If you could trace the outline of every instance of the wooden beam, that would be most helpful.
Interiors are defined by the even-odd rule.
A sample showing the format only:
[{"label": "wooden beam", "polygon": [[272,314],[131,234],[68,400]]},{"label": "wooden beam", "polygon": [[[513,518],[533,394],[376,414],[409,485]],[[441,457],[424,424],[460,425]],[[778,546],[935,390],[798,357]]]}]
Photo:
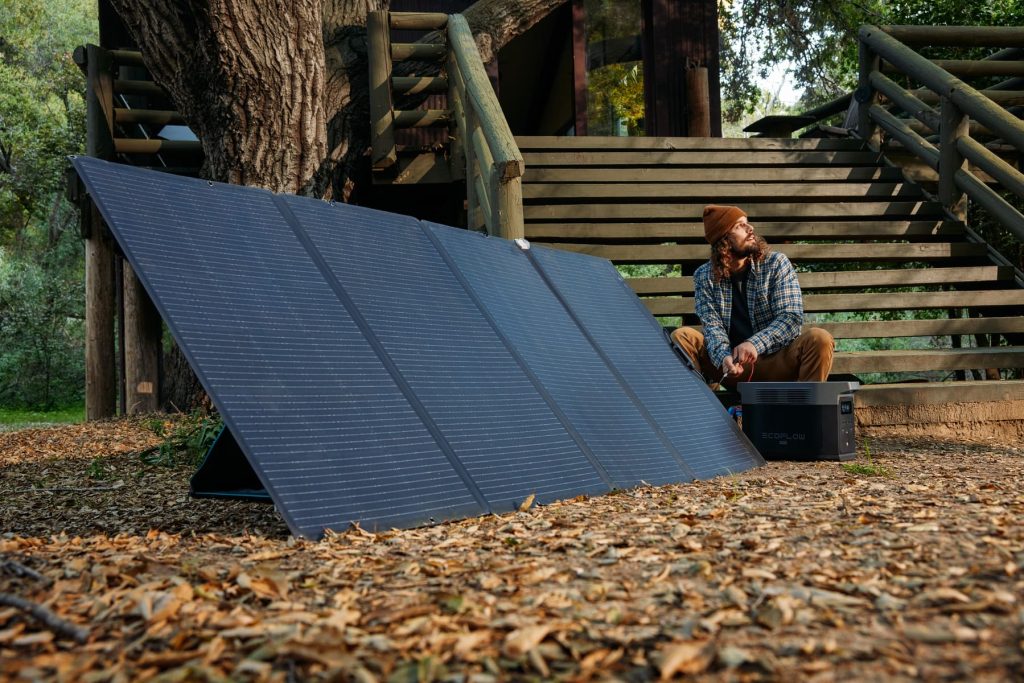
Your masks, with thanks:
[{"label": "wooden beam", "polygon": [[394,128],[402,128],[445,127],[450,125],[452,119],[451,110],[412,109],[414,110],[394,110]]},{"label": "wooden beam", "polygon": [[187,125],[182,115],[178,111],[115,108],[114,113],[115,121],[119,123],[138,123],[158,125]]},{"label": "wooden beam", "polygon": [[686,95],[687,135],[693,137],[711,137],[711,125],[708,69],[704,67],[695,67],[686,70],[685,75]]},{"label": "wooden beam", "polygon": [[688,151],[734,151],[757,152],[780,151],[865,151],[863,142],[851,139],[815,138],[800,139],[780,138],[706,138],[684,137],[628,137],[594,136],[581,137],[565,136],[516,136],[515,140],[521,151],[528,152],[582,151],[611,152],[639,150]]},{"label": "wooden beam", "polygon": [[524,152],[523,157],[528,166],[634,166],[649,167],[661,165],[694,166],[740,166],[779,165],[790,164],[800,166],[848,165],[877,166],[881,157],[877,153],[869,151],[763,151],[755,153],[739,150],[721,151],[694,149],[685,151],[653,150],[638,152],[628,151],[588,152],[584,151],[544,152]]},{"label": "wooden beam", "polygon": [[[744,207],[751,220],[816,217],[828,220],[857,217],[872,219],[883,217],[887,219],[900,219],[938,217],[943,216],[942,207],[936,202],[895,202],[784,203],[752,203]],[[606,204],[588,203],[584,204],[556,204],[528,205],[524,207],[526,221],[543,220],[596,220],[665,219],[676,220],[701,216],[704,203],[682,203]]]},{"label": "wooden beam", "polygon": [[391,43],[391,56],[392,62],[409,61],[420,61],[427,62],[442,61],[447,57],[448,51],[447,46],[442,43]]},{"label": "wooden beam", "polygon": [[985,381],[936,382],[901,384],[880,384],[863,386],[855,395],[857,407],[865,406],[918,406],[948,403],[981,403],[1024,400],[1024,381],[1004,380],[999,382]]},{"label": "wooden beam", "polygon": [[[897,287],[984,282],[1008,282],[1014,278],[1012,267],[990,266],[973,266],[975,267],[870,270],[856,271],[803,272],[797,275],[802,290],[878,287]],[[689,275],[676,277],[626,278],[626,283],[639,295],[676,294],[694,294],[693,278]]]},{"label": "wooden beam", "polygon": [[448,24],[449,16],[444,13],[416,12],[389,12],[390,27],[396,29],[431,31],[444,29]]},{"label": "wooden beam", "polygon": [[899,182],[903,179],[900,169],[883,167],[836,167],[800,168],[773,167],[691,168],[651,167],[580,168],[574,167],[556,168],[534,167],[530,166],[524,177],[524,183],[610,182],[629,183],[670,182],[678,183],[701,182],[739,183],[752,182],[868,182],[872,181]]},{"label": "wooden beam", "polygon": [[[830,294],[804,294],[803,299],[804,309],[806,313],[825,312],[848,312],[939,309],[969,307],[974,308],[1024,305],[1024,290],[1018,289],[1004,290],[939,292],[905,292]],[[695,301],[691,296],[648,298],[642,300],[655,316],[689,315],[695,312]]]},{"label": "wooden beam", "polygon": [[423,93],[439,93],[448,91],[448,82],[446,78],[442,77],[392,76],[392,90],[394,94],[401,95],[411,95]]},{"label": "wooden beam", "polygon": [[899,41],[911,45],[949,46],[964,47],[1020,47],[1024,42],[1024,27],[970,26],[933,26],[887,25],[879,27],[883,31]]},{"label": "wooden beam", "polygon": [[783,196],[791,201],[812,200],[828,197],[836,201],[851,201],[884,197],[923,198],[923,194],[919,186],[900,183],[761,183],[755,182],[739,184],[693,182],[684,184],[674,183],[645,183],[641,184],[613,183],[567,183],[529,184],[524,190],[524,199],[549,199],[592,198],[596,199],[631,198],[697,198],[706,203],[715,203],[716,199],[724,198],[733,201],[755,198],[777,200]]},{"label": "wooden beam", "polygon": [[[785,253],[791,260],[817,262],[907,262],[956,258],[982,258],[987,256],[987,247],[981,244],[953,243],[912,243],[876,244],[790,244],[775,246],[775,250]],[[702,262],[708,259],[708,245],[602,245],[598,244],[556,243],[550,247],[601,257],[620,263],[659,263]]]},{"label": "wooden beam", "polygon": [[124,347],[125,401],[124,414],[140,414],[156,412],[159,408],[159,370],[162,336],[162,327],[160,315],[128,262],[125,260],[123,272],[124,288],[124,312],[125,334]]},{"label": "wooden beam", "polygon": [[371,126],[371,166],[376,171],[385,171],[394,166],[397,161],[397,150],[394,136],[395,120],[391,87],[391,63],[390,32],[387,10],[370,12],[367,16],[367,54],[369,66],[369,91]]},{"label": "wooden beam", "polygon": [[989,367],[1014,368],[1024,367],[1024,349],[1016,347],[997,347],[980,349],[950,349],[932,350],[840,352],[834,355],[832,372],[837,374],[846,373],[945,371],[965,369],[981,369]]},{"label": "wooden beam", "polygon": [[114,138],[114,148],[117,153],[126,154],[155,154],[167,152],[202,153],[202,143],[198,141],[186,140],[138,139],[133,138]]},{"label": "wooden beam", "polygon": [[113,417],[116,409],[116,377],[114,331],[115,303],[114,278],[114,248],[101,216],[95,205],[89,202],[91,228],[90,236],[85,242],[85,262],[86,328],[85,351],[86,419],[91,421]]},{"label": "wooden beam", "polygon": [[993,317],[989,318],[972,318],[912,320],[834,322],[815,322],[804,327],[820,327],[827,330],[837,339],[920,337],[938,337],[980,333],[1014,333],[1024,331],[1024,317]]},{"label": "wooden beam", "polygon": [[[910,221],[854,220],[850,221],[797,221],[781,222],[759,221],[754,225],[758,234],[767,238],[810,240],[837,239],[842,240],[863,238],[900,239],[914,237],[952,236],[964,234],[964,224],[952,221],[932,220]],[[659,222],[589,223],[531,223],[527,225],[527,237],[532,240],[605,241],[634,242],[659,241],[704,242],[703,225],[695,215],[690,222],[673,221]]]}]

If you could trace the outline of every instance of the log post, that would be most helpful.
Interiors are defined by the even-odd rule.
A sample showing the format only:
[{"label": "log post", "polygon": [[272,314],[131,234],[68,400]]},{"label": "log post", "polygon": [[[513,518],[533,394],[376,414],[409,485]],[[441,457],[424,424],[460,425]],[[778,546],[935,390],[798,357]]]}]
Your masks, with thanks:
[{"label": "log post", "polygon": [[95,205],[89,202],[90,235],[85,244],[86,296],[86,337],[85,360],[86,384],[86,420],[94,420],[109,418],[115,414],[116,402],[114,325],[114,252],[107,230]]},{"label": "log post", "polygon": [[966,161],[958,146],[959,140],[969,135],[969,119],[958,106],[944,96],[941,100],[940,123],[939,176],[938,194],[941,202],[958,221],[965,221],[967,216],[967,196],[957,185],[955,181],[956,174],[962,170],[966,170]]},{"label": "log post", "polygon": [[[114,251],[110,236],[96,205],[90,201],[81,216],[83,235],[86,239],[85,251],[86,305],[86,420],[93,420],[113,417],[116,409],[116,369],[114,335],[115,297],[114,264]],[[112,60],[109,52],[95,45],[88,45],[85,52],[87,83],[87,154],[99,158],[110,158],[113,154],[113,89]]]},{"label": "log post", "polygon": [[125,260],[123,270],[125,339],[124,359],[125,389],[126,395],[123,410],[125,414],[155,413],[159,408],[159,368],[162,328],[160,315],[128,262]]},{"label": "log post", "polygon": [[859,79],[856,99],[858,103],[858,134],[874,151],[881,151],[881,130],[869,114],[870,107],[878,103],[878,94],[871,83],[871,74],[879,70],[880,64],[880,58],[871,48],[862,41],[858,43],[859,51]]},{"label": "log post", "polygon": [[386,10],[370,12],[367,16],[368,55],[370,80],[369,86],[372,144],[372,166],[375,171],[390,169],[397,163],[397,150],[394,135],[394,114],[391,86],[392,64],[389,17]]},{"label": "log post", "polygon": [[711,137],[710,101],[708,73],[707,67],[692,67],[685,72],[687,120],[687,136],[692,137]]}]

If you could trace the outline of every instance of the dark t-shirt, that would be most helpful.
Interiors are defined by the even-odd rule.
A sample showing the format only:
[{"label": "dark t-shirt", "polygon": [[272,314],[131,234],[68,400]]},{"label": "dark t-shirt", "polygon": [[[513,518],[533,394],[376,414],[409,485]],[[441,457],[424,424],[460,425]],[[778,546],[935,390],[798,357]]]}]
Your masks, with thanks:
[{"label": "dark t-shirt", "polygon": [[733,349],[754,335],[747,297],[747,279],[749,272],[749,266],[741,273],[736,273],[731,276],[732,288],[732,308],[730,317],[729,338],[730,345]]}]

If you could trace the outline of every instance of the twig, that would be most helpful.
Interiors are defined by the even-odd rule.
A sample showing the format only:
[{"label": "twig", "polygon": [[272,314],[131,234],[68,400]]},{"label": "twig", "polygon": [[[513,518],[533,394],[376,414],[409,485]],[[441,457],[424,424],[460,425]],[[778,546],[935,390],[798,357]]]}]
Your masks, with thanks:
[{"label": "twig", "polygon": [[121,487],[108,486],[110,487],[67,488],[63,487],[51,488],[44,488],[32,487],[19,489],[15,489],[8,491],[0,491],[0,496],[19,493],[34,492],[67,492],[86,493],[110,491],[116,490]]},{"label": "twig", "polygon": [[73,624],[59,617],[47,608],[9,593],[0,593],[0,604],[17,608],[27,613],[39,621],[50,630],[60,635],[69,637],[80,643],[86,643],[89,634],[88,629]]},{"label": "twig", "polygon": [[39,572],[16,561],[12,560],[5,560],[0,563],[0,568],[4,571],[20,577],[27,576],[39,581],[49,584],[50,580]]}]

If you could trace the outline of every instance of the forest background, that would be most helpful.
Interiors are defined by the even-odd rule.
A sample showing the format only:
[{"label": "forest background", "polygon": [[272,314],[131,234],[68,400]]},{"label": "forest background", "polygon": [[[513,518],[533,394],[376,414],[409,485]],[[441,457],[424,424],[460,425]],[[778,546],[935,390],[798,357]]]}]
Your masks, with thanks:
[{"label": "forest background", "polygon": [[[0,0],[0,423],[20,419],[29,411],[56,412],[70,420],[81,416],[84,387],[84,249],[77,228],[77,210],[64,198],[64,175],[69,155],[84,153],[85,143],[85,81],[71,57],[74,47],[98,40],[96,0]],[[856,84],[856,29],[862,24],[905,24],[1024,25],[1024,6],[1017,0],[919,0],[846,2],[826,0],[781,3],[774,0],[720,0],[723,111],[728,134],[737,134],[744,122],[767,114],[813,107],[851,90]],[[777,66],[785,64],[794,87],[804,93],[798,103],[783,103],[760,83]],[[601,0],[610,3],[640,0]]]}]

